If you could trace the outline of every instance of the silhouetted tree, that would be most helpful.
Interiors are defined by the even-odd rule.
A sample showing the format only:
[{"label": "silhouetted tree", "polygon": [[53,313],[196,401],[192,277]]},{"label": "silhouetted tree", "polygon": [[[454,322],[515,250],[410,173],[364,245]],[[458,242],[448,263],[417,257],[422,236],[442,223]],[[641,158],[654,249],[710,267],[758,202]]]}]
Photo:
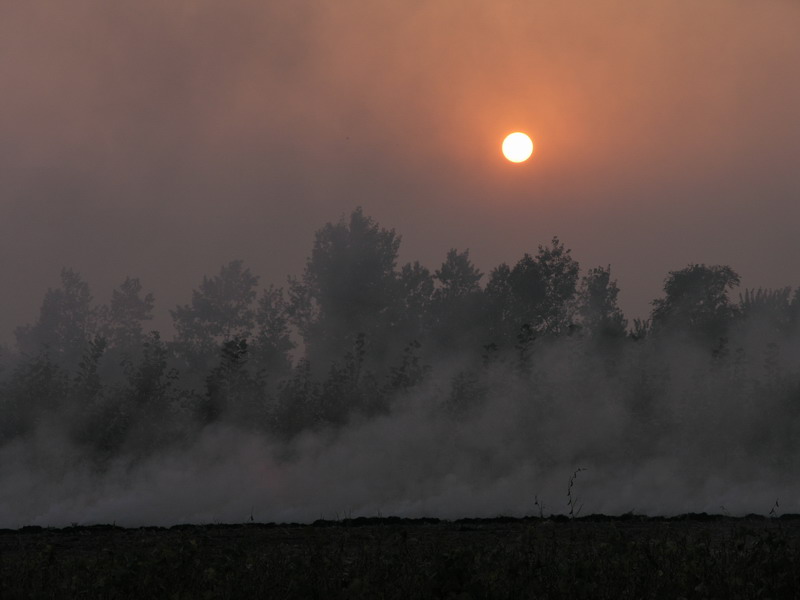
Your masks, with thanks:
[{"label": "silhouetted tree", "polygon": [[434,301],[445,305],[454,301],[460,301],[473,295],[480,293],[481,289],[479,284],[482,274],[474,265],[469,258],[469,250],[460,253],[455,249],[451,249],[447,254],[446,259],[439,269],[435,272],[434,277],[438,284],[433,294]]},{"label": "silhouetted tree", "polygon": [[248,343],[242,339],[233,339],[225,342],[222,347],[218,366],[212,370],[206,380],[206,396],[200,408],[200,419],[205,425],[219,420],[225,415],[242,425],[252,426],[265,421],[267,412],[263,382],[259,375],[252,376],[247,370],[248,354]]},{"label": "silhouetted tree", "polygon": [[584,332],[595,339],[618,339],[625,336],[627,322],[617,303],[617,298],[619,291],[616,281],[610,279],[610,266],[606,268],[599,267],[592,269],[583,277],[579,293],[579,301],[577,313],[579,317],[581,326]]},{"label": "silhouetted tree", "polygon": [[303,357],[295,367],[291,378],[284,381],[279,388],[275,404],[272,410],[270,417],[273,432],[286,439],[291,438],[303,431],[314,427],[320,422],[319,405],[320,386],[313,378],[309,361]]},{"label": "silhouetted tree", "polygon": [[307,355],[313,363],[318,362],[325,365],[343,354],[353,343],[357,334],[364,333],[372,344],[373,356],[380,359],[385,352],[393,324],[397,322],[396,311],[399,288],[395,267],[401,238],[392,230],[383,229],[358,208],[350,216],[348,221],[343,220],[336,224],[329,223],[316,233],[313,249],[300,280],[290,279],[290,315],[304,339]]},{"label": "silhouetted tree", "polygon": [[418,341],[414,340],[404,349],[400,366],[391,368],[389,380],[389,388],[394,391],[406,392],[423,382],[431,369],[430,365],[424,364],[419,354],[420,344]]},{"label": "silhouetted tree", "polygon": [[771,289],[745,290],[744,294],[740,294],[738,310],[746,322],[755,323],[762,328],[768,330],[771,334],[788,335],[793,331],[795,319],[793,300],[790,286],[779,289]]},{"label": "silhouetted tree", "polygon": [[450,249],[442,266],[433,274],[436,285],[432,295],[430,327],[432,338],[437,349],[446,348],[452,352],[478,350],[481,345],[481,335],[484,317],[484,303],[483,292],[479,283],[483,275],[470,260],[468,249],[460,253],[454,249]]},{"label": "silhouetted tree", "polygon": [[534,259],[526,253],[513,269],[504,263],[493,269],[486,287],[490,321],[490,339],[500,347],[509,347],[522,326],[539,329],[541,318],[539,314],[539,306],[544,302],[545,292],[545,284]]},{"label": "silhouetted tree", "polygon": [[235,260],[222,267],[218,275],[210,278],[204,277],[199,289],[193,290],[191,304],[176,307],[171,313],[176,331],[175,346],[177,352],[194,370],[202,370],[208,367],[214,359],[220,346],[225,342],[235,339],[246,339],[251,337],[255,315],[253,305],[257,295],[256,289],[258,278],[245,268],[241,260]]},{"label": "silhouetted tree", "polygon": [[[176,385],[179,375],[176,369],[169,367],[170,352],[157,331],[144,335],[137,361],[129,357],[123,363],[126,378],[122,385],[110,389],[106,388],[104,395],[94,394],[95,402],[88,404],[85,418],[78,421],[72,436],[75,440],[90,448],[96,469],[104,469],[110,460],[125,452],[132,461],[154,453],[181,439],[180,429],[189,421],[189,414],[183,414],[185,423],[181,422],[182,402],[187,400],[186,394],[177,389]],[[87,366],[83,380],[91,383],[93,373],[97,373],[91,362],[85,360]]]},{"label": "silhouetted tree", "polygon": [[637,341],[647,338],[651,330],[652,325],[650,319],[643,319],[635,318],[633,322],[629,336],[632,340]]},{"label": "silhouetted tree", "polygon": [[539,246],[536,259],[541,274],[545,282],[545,297],[541,312],[544,328],[547,333],[556,334],[566,333],[572,323],[574,307],[573,302],[576,295],[579,270],[579,263],[572,258],[571,253],[558,238],[554,236],[550,246]]},{"label": "silhouetted tree", "polygon": [[354,414],[370,416],[386,412],[388,407],[384,393],[376,378],[365,362],[369,352],[365,336],[358,335],[351,350],[346,353],[342,361],[333,364],[321,386],[318,398],[318,410],[319,424],[325,426],[341,426],[347,423]]},{"label": "silhouetted tree", "polygon": [[533,353],[533,344],[536,339],[536,334],[532,327],[527,323],[522,323],[516,337],[515,351],[516,355],[516,366],[518,373],[526,377],[529,375],[532,367]]},{"label": "silhouetted tree", "polygon": [[38,320],[35,324],[18,327],[15,331],[18,348],[25,355],[34,356],[46,353],[52,361],[59,365],[71,368],[77,365],[89,340],[97,329],[97,311],[92,306],[92,298],[88,284],[74,270],[64,268],[61,273],[61,288],[48,289],[42,304]]},{"label": "silhouetted tree", "polygon": [[428,328],[431,317],[431,307],[434,295],[435,282],[430,270],[416,262],[403,265],[399,276],[402,304],[398,310],[399,326],[399,332],[408,342],[427,338]]},{"label": "silhouetted tree", "polygon": [[364,335],[357,335],[353,350],[347,353],[342,364],[333,364],[330,368],[327,378],[323,381],[318,399],[319,404],[317,414],[321,424],[337,426],[341,426],[347,423],[352,413],[356,410],[363,409],[364,396],[360,387],[366,354],[365,339]]},{"label": "silhouetted tree", "polygon": [[169,351],[165,343],[161,341],[159,333],[155,331],[147,335],[142,345],[142,356],[140,361],[137,365],[129,364],[127,382],[128,388],[127,395],[138,408],[148,407],[147,412],[159,412],[163,409],[167,409],[171,392],[179,375],[177,370],[169,367]]},{"label": "silhouetted tree", "polygon": [[265,376],[273,380],[287,376],[291,370],[291,359],[290,352],[296,346],[291,338],[291,332],[287,304],[284,298],[282,289],[272,286],[264,290],[258,302],[255,317],[256,328],[251,350],[252,361],[256,369],[264,372]]},{"label": "silhouetted tree", "polygon": [[486,288],[491,319],[490,332],[494,342],[508,347],[515,340],[523,325],[528,325],[536,335],[567,333],[573,319],[574,303],[577,292],[579,265],[571,256],[570,251],[557,238],[553,238],[551,246],[540,246],[535,257],[525,254],[512,269],[503,263],[493,270]]},{"label": "silhouetted tree", "polygon": [[167,345],[162,341],[158,332],[154,331],[144,337],[139,363],[130,367],[123,397],[125,408],[121,416],[130,415],[132,429],[128,437],[139,455],[144,456],[156,452],[164,447],[181,441],[186,434],[192,416],[191,411],[197,403],[193,394],[179,388],[180,372],[170,365],[171,354]]},{"label": "silhouetted tree", "polygon": [[[117,449],[124,441],[124,432],[119,432],[112,441],[105,439],[104,433],[114,421],[113,415],[108,415],[108,405],[116,402],[112,397],[107,404],[104,396],[105,386],[99,370],[99,364],[107,347],[106,339],[99,336],[88,342],[69,387],[68,397],[69,405],[66,413],[69,417],[72,438],[80,443],[87,443],[106,458],[110,457],[112,447]],[[99,420],[97,416],[112,418]]]},{"label": "silhouetted tree", "polygon": [[99,362],[106,350],[107,344],[105,338],[97,336],[87,344],[78,366],[72,382],[70,395],[73,403],[81,405],[79,410],[85,409],[90,404],[96,401],[103,388],[103,384],[98,369]]},{"label": "silhouetted tree", "polygon": [[69,375],[65,370],[50,360],[46,354],[27,358],[19,363],[10,374],[9,378],[0,385],[0,441],[30,433],[44,416],[50,413],[54,413],[62,406],[70,391]]},{"label": "silhouetted tree", "polygon": [[144,340],[143,323],[152,320],[155,301],[152,293],[142,294],[142,286],[138,278],[126,277],[125,281],[117,288],[113,290],[110,305],[102,307],[100,314],[100,333],[108,340],[109,349],[131,353],[134,349],[138,350]]},{"label": "silhouetted tree", "polygon": [[739,285],[739,276],[729,266],[707,266],[703,264],[695,264],[678,271],[671,271],[666,279],[664,286],[665,297],[654,300],[651,318],[654,331],[661,333],[672,331],[678,333],[689,334],[697,338],[715,343],[727,334],[729,325],[737,313],[737,308],[731,303],[728,295],[730,290]]}]

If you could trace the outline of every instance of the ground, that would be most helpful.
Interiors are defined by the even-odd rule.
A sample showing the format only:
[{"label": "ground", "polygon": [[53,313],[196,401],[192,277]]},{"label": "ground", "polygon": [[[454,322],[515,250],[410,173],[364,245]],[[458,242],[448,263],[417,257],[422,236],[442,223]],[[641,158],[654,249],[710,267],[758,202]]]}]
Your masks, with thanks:
[{"label": "ground", "polygon": [[622,517],[544,518],[441,521],[433,519],[351,519],[337,522],[321,521],[311,525],[283,524],[204,525],[127,529],[111,526],[73,527],[58,529],[32,527],[0,531],[0,598],[335,598],[476,598],[687,598],[791,598],[800,595],[800,516],[734,518],[704,515],[688,515],[671,519],[647,518],[630,515]]}]

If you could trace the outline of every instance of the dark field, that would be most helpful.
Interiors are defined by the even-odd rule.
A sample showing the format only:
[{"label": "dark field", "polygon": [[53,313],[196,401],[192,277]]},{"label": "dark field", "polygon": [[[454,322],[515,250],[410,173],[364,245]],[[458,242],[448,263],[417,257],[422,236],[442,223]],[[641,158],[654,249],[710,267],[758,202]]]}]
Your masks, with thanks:
[{"label": "dark field", "polygon": [[580,518],[463,520],[450,522],[433,520],[359,519],[301,525],[221,525],[126,529],[111,526],[73,527],[62,529],[27,528],[0,531],[0,598],[227,598],[250,597],[281,598],[726,598],[791,598],[800,595],[800,516],[732,518],[692,515],[670,519],[589,517]]}]

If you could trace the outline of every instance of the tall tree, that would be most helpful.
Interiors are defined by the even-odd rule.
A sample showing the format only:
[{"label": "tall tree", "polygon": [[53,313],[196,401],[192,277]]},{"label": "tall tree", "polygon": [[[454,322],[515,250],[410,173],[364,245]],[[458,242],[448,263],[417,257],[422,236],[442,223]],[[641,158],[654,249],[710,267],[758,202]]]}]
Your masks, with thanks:
[{"label": "tall tree", "polygon": [[223,343],[236,339],[246,339],[251,337],[254,323],[255,313],[253,306],[257,295],[256,288],[259,279],[246,268],[241,260],[235,260],[222,267],[218,275],[211,277],[204,277],[198,289],[193,290],[191,304],[176,307],[171,313],[176,331],[175,348],[194,368],[207,368],[216,357],[219,349]]},{"label": "tall tree", "polygon": [[447,254],[445,261],[435,273],[434,277],[438,283],[433,295],[435,301],[446,303],[468,297],[481,291],[479,282],[483,275],[472,262],[469,257],[469,249],[460,253],[455,249],[451,249]]},{"label": "tall tree", "polygon": [[659,333],[672,332],[691,335],[709,341],[715,342],[726,335],[730,324],[737,312],[737,308],[730,301],[729,292],[740,284],[740,277],[729,266],[694,264],[677,271],[671,271],[665,281],[664,287],[665,297],[653,301],[653,308],[651,316],[653,331]]},{"label": "tall tree", "polygon": [[483,291],[479,282],[483,275],[470,259],[468,250],[461,252],[451,248],[442,265],[434,274],[436,285],[432,295],[431,306],[431,331],[438,346],[452,349],[458,347],[476,350],[480,348],[483,314]]},{"label": "tall tree", "polygon": [[571,256],[571,252],[557,238],[553,238],[551,246],[539,246],[536,256],[525,254],[512,269],[503,263],[492,271],[486,290],[489,306],[493,342],[507,345],[518,337],[524,328],[535,336],[564,333],[572,322],[579,270],[579,265]]},{"label": "tall tree", "polygon": [[341,356],[352,346],[357,335],[361,333],[366,335],[373,356],[380,356],[386,349],[387,332],[395,321],[398,291],[398,280],[395,268],[401,238],[392,230],[383,229],[359,208],[352,213],[347,221],[343,219],[335,224],[329,223],[316,232],[313,249],[300,280],[290,279],[290,314],[304,339],[307,353],[312,362],[321,362],[325,365]]},{"label": "tall tree", "polygon": [[431,271],[416,261],[407,264],[402,267],[399,277],[401,305],[398,310],[398,328],[404,338],[401,343],[405,345],[423,340],[427,335],[427,326],[429,322],[434,294],[435,281]]},{"label": "tall tree", "polygon": [[615,280],[611,280],[610,267],[605,268],[599,267],[592,269],[583,277],[579,293],[578,315],[580,320],[580,325],[587,334],[596,339],[618,339],[625,336],[627,322],[617,303],[619,289]]},{"label": "tall tree", "polygon": [[125,281],[117,288],[113,290],[110,305],[104,308],[100,315],[102,324],[99,331],[107,340],[111,350],[131,351],[140,347],[144,340],[143,323],[152,320],[155,301],[152,293],[142,294],[142,286],[138,278],[126,277]]},{"label": "tall tree", "polygon": [[263,387],[263,380],[260,373],[253,374],[247,370],[248,356],[248,345],[245,339],[232,339],[224,343],[220,352],[219,363],[206,378],[206,395],[199,405],[199,416],[202,422],[208,424],[227,416],[242,424],[250,426],[265,422],[267,413]]},{"label": "tall tree", "polygon": [[262,292],[258,302],[255,317],[255,334],[251,352],[251,362],[255,363],[256,368],[263,371],[265,375],[274,380],[288,375],[292,366],[290,353],[295,345],[292,339],[287,305],[282,289],[271,286]]},{"label": "tall tree", "polygon": [[59,365],[71,368],[78,364],[89,341],[94,335],[97,325],[97,311],[92,305],[92,297],[89,286],[74,270],[64,268],[61,273],[61,287],[48,290],[45,295],[36,324],[19,327],[15,330],[16,341],[20,352],[32,356],[46,353],[52,361]]},{"label": "tall tree", "polygon": [[558,238],[554,236],[550,246],[539,246],[536,259],[538,265],[545,282],[545,297],[541,312],[545,328],[548,333],[564,333],[572,323],[574,307],[573,302],[576,296],[579,273],[579,263],[572,258],[571,253]]},{"label": "tall tree", "polygon": [[486,290],[489,307],[491,341],[505,348],[513,341],[523,326],[527,326],[529,330],[538,332],[541,328],[542,317],[540,313],[545,296],[545,283],[535,260],[527,252],[517,263],[512,270],[505,262],[492,270]]}]

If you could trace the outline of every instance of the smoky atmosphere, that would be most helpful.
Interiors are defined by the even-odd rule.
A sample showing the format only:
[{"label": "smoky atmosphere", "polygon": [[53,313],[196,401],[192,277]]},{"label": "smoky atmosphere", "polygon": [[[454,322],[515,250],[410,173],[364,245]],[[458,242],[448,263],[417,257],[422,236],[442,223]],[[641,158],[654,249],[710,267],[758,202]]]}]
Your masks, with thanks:
[{"label": "smoky atmosphere", "polygon": [[146,0],[0,3],[0,365],[0,528],[109,523],[130,526],[194,523],[299,522],[362,516],[461,517],[715,513],[728,515],[800,513],[800,171],[800,36],[800,3],[774,0],[532,2],[459,0],[428,2]]}]

